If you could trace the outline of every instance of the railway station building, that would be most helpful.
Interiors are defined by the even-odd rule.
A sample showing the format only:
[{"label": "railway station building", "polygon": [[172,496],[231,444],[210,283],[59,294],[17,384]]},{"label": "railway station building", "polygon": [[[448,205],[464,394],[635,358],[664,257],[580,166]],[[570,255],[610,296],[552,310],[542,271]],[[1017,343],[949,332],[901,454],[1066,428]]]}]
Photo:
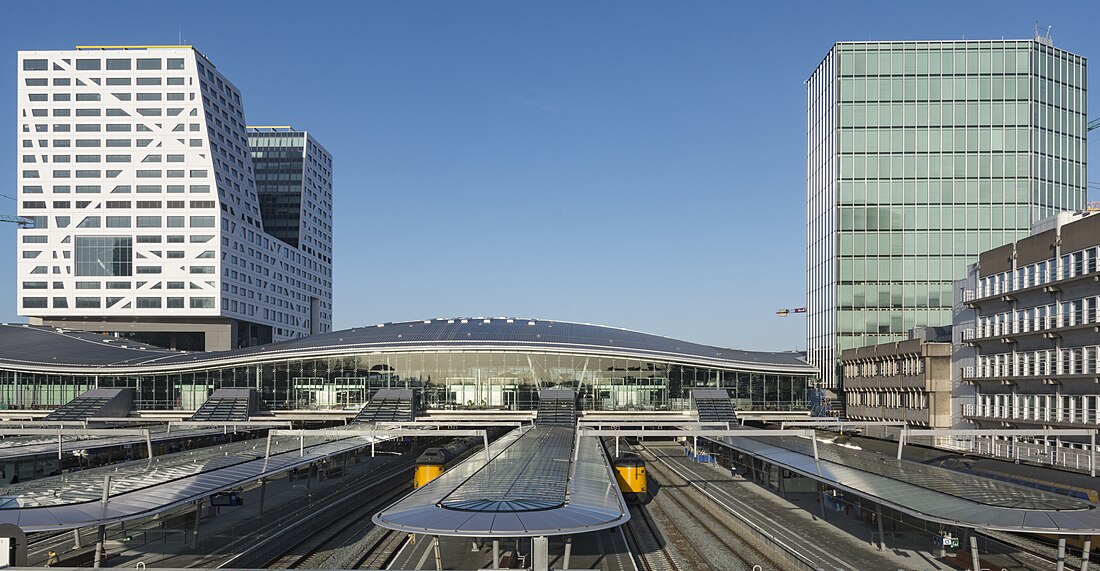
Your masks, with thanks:
[{"label": "railway station building", "polygon": [[587,324],[522,318],[452,318],[381,324],[315,335],[272,344],[215,352],[179,352],[94,333],[31,325],[0,325],[0,404],[17,409],[55,408],[91,388],[133,388],[135,410],[195,410],[215,388],[253,388],[269,410],[358,409],[376,390],[386,388],[417,389],[425,410],[535,410],[541,388],[574,388],[581,410],[622,411],[689,410],[691,389],[727,389],[737,409],[765,411],[805,411],[808,407],[807,393],[817,379],[815,370],[795,352],[757,352],[715,347],[617,328]]}]

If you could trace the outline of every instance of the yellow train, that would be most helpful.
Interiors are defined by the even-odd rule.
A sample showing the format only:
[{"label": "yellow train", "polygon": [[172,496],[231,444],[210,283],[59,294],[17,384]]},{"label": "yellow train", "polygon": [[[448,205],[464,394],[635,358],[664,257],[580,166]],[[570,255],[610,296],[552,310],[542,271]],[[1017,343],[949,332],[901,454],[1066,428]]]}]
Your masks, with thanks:
[{"label": "yellow train", "polygon": [[645,461],[639,456],[632,453],[614,458],[613,465],[618,485],[625,498],[642,502],[648,499],[647,479]]},{"label": "yellow train", "polygon": [[474,450],[483,441],[479,438],[469,437],[456,439],[446,446],[427,448],[417,459],[414,474],[413,489],[421,487],[440,476],[445,470]]}]

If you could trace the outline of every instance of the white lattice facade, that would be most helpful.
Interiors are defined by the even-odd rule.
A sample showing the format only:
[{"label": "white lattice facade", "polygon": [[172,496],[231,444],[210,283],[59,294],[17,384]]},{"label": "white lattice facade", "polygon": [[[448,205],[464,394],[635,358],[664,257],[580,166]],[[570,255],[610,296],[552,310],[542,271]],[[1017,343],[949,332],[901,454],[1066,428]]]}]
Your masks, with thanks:
[{"label": "white lattice facade", "polygon": [[[18,289],[19,313],[37,323],[64,323],[72,327],[126,331],[114,323],[182,323],[203,321],[233,325],[228,345],[292,338],[331,329],[331,186],[328,200],[315,204],[329,222],[328,245],[308,251],[291,246],[264,233],[240,93],[203,55],[187,46],[152,49],[80,49],[68,51],[27,51],[19,53],[19,163],[18,182],[19,214],[36,222],[19,232]],[[331,182],[331,156],[322,169]],[[205,348],[222,348],[226,343],[216,342]]]}]

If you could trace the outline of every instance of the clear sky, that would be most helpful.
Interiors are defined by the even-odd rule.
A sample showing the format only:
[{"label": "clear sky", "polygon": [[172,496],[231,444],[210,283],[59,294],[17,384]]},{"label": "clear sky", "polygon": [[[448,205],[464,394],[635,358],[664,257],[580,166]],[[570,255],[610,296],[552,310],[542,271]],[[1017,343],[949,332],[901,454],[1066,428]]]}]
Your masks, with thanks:
[{"label": "clear sky", "polygon": [[[334,2],[222,1],[58,2],[0,2],[0,135],[0,195],[16,196],[16,51],[23,49],[64,49],[89,44],[194,44],[241,90],[249,124],[285,124],[308,130],[335,155],[335,328],[444,316],[517,316],[602,323],[722,346],[774,350],[805,348],[802,317],[776,318],[776,308],[805,306],[805,80],[835,41],[1030,38],[1036,24],[1053,26],[1054,45],[1091,58],[1100,56],[1100,2],[764,2],[442,1]],[[0,321],[21,321],[15,313],[15,225],[0,225]],[[15,214],[16,202],[0,196],[0,213]]]}]

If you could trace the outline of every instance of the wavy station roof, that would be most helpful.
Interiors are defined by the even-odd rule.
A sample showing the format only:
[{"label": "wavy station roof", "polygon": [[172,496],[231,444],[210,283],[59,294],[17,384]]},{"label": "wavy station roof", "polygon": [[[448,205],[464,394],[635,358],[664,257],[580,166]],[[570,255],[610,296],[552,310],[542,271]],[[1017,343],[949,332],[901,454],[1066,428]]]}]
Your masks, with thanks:
[{"label": "wavy station roof", "polygon": [[277,359],[302,358],[371,352],[404,353],[420,351],[483,350],[557,352],[668,360],[693,364],[755,371],[813,374],[817,371],[793,352],[758,352],[715,347],[617,328],[588,324],[520,318],[455,318],[380,324],[305,337],[266,345],[220,352],[178,352],[99,334],[50,327],[6,324],[0,325],[0,368],[61,372],[88,371],[98,373],[184,370],[204,366],[224,366]]}]

